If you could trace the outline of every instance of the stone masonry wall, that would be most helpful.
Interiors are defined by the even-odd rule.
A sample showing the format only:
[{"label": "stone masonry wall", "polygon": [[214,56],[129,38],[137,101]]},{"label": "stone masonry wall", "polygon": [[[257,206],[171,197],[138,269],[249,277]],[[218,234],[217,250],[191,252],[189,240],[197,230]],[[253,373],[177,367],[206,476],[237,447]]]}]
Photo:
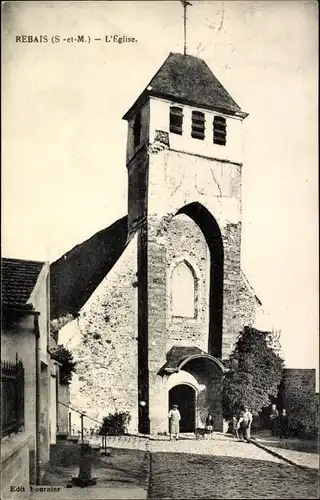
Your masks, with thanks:
[{"label": "stone masonry wall", "polygon": [[64,403],[58,405],[58,434],[66,435],[69,431],[69,411],[68,407],[70,403],[70,393],[68,384],[59,384],[58,391],[59,403]]},{"label": "stone masonry wall", "polygon": [[[221,230],[224,248],[223,328],[222,353],[223,358],[228,356],[238,333],[238,326],[234,320],[237,313],[236,299],[241,285],[240,266],[241,238],[241,164],[228,164],[217,161],[213,158],[208,158],[181,152],[173,151],[165,146],[162,151],[149,148],[148,207],[149,245],[159,246],[158,241],[163,234],[156,234],[157,241],[152,242],[151,234],[154,223],[161,226],[160,219],[174,218],[178,211],[190,204],[197,203],[213,217]],[[219,324],[215,329],[219,330]],[[221,351],[221,347],[215,351]],[[218,338],[218,343],[222,342]],[[164,240],[163,245],[167,244]]]},{"label": "stone masonry wall", "polygon": [[70,404],[77,409],[86,411],[88,415],[99,420],[116,410],[121,411],[129,411],[132,417],[131,428],[137,430],[137,376],[137,276],[137,238],[133,238],[119,260],[80,312],[80,317],[62,328],[59,335],[59,342],[67,346],[72,352],[77,365],[77,373],[72,382],[70,389]]},{"label": "stone masonry wall", "polygon": [[238,333],[239,301],[239,293],[241,281],[240,261],[241,241],[241,222],[234,224],[229,223],[223,228],[222,233],[224,248],[224,294],[223,301],[224,305],[223,314],[223,327],[222,350],[222,356],[224,360],[230,353]]},{"label": "stone masonry wall", "polygon": [[[199,228],[192,219],[184,215],[178,215],[172,219],[168,227],[167,234],[166,270],[167,276],[167,305],[168,309],[166,347],[166,353],[170,350],[173,345],[191,345],[196,346],[203,350],[207,351],[208,347],[208,329],[209,275],[209,270],[210,264],[208,247],[203,234]],[[170,304],[174,290],[172,290],[172,272],[175,265],[184,258],[190,263],[194,269],[198,283],[196,291],[196,302],[197,318],[175,317],[171,315]],[[189,293],[186,289],[184,293]]]},{"label": "stone masonry wall", "polygon": [[[29,484],[35,484],[35,482],[31,480],[29,473],[29,449],[30,435],[18,433],[9,438],[7,437],[2,440],[1,445],[1,500],[28,499],[30,496],[30,491]],[[11,491],[12,486],[20,487],[18,491]]]},{"label": "stone masonry wall", "polygon": [[244,326],[254,326],[256,321],[257,313],[261,308],[261,304],[255,295],[240,268],[241,262],[241,223],[236,224],[228,224],[222,230],[224,249],[224,304],[223,327],[223,359],[228,358],[240,332],[243,330]]},{"label": "stone masonry wall", "polygon": [[204,389],[197,394],[197,403],[198,423],[199,427],[205,427],[206,418],[209,412],[212,414],[214,422],[214,429],[217,431],[222,431],[222,407],[221,402],[222,380],[222,375],[219,369],[208,365],[203,369],[204,360],[193,360],[186,365],[186,369],[196,378],[198,382]]},{"label": "stone masonry wall", "polygon": [[[82,410],[86,410],[92,417],[100,419],[114,409],[131,411],[133,418],[131,428],[137,431],[137,367],[137,298],[138,290],[136,237],[127,248],[121,258],[87,303],[80,313],[80,318],[68,324],[61,329],[59,343],[68,343],[78,364],[77,374],[72,383],[70,401],[71,405]],[[150,415],[155,422],[155,406],[162,406],[163,385],[158,372],[165,360],[165,355],[173,345],[195,345],[204,350],[208,342],[208,298],[209,270],[208,249],[204,236],[199,228],[191,219],[184,215],[178,215],[171,220],[163,234],[157,237],[152,233],[149,242],[149,260],[152,256],[153,275],[149,283],[149,323],[153,328],[157,325],[158,337],[150,337],[149,363]],[[255,315],[256,299],[243,280],[240,268],[240,224],[231,224],[222,229],[225,252],[224,315],[224,339],[230,351],[241,328],[247,324],[252,324]],[[201,320],[197,323],[187,318],[175,318],[173,322],[166,316],[169,297],[169,277],[173,261],[188,254],[200,273],[202,284],[202,302],[199,306]]]},{"label": "stone masonry wall", "polygon": [[257,312],[262,308],[261,304],[258,300],[254,293],[250,288],[242,272],[239,287],[238,296],[236,299],[236,318],[235,318],[237,326],[236,327],[239,332],[242,330],[244,326],[255,326],[256,322]]}]

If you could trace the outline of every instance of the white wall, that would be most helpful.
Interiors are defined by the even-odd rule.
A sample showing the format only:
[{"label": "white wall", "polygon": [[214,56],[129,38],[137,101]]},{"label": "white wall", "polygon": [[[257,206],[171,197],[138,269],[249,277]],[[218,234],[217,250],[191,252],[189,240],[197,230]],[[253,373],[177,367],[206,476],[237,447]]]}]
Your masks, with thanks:
[{"label": "white wall", "polygon": [[1,352],[3,361],[15,362],[17,352],[19,357],[23,361],[24,373],[25,386],[24,393],[25,415],[25,432],[32,434],[31,445],[31,449],[35,449],[36,421],[36,370],[35,353],[36,339],[34,331],[34,317],[29,315],[3,327],[1,338]]},{"label": "white wall", "polygon": [[56,385],[58,380],[57,377],[57,366],[53,365],[50,370],[50,397],[49,414],[49,418],[50,432],[49,430],[50,438],[50,444],[56,444],[56,429],[57,425],[56,402]]},{"label": "white wall", "polygon": [[[221,113],[205,110],[201,108],[178,104],[171,101],[155,98],[150,98],[150,144],[155,140],[155,131],[160,130],[169,133],[171,149],[207,156],[211,158],[223,159],[235,162],[242,163],[242,121],[238,118],[231,117]],[[227,125],[227,141],[225,146],[218,145],[213,143],[213,122],[214,116],[225,116]],[[175,105],[183,108],[183,131],[182,135],[174,134],[169,132],[169,125],[170,105]],[[191,121],[192,111],[200,111],[204,113],[205,117],[205,136],[204,140],[195,139],[191,137]]]},{"label": "white wall", "polygon": [[33,292],[29,300],[30,303],[32,303],[35,310],[40,313],[39,318],[40,342],[40,358],[42,362],[48,365],[49,359],[47,349],[49,341],[49,335],[50,329],[49,320],[50,316],[49,303],[50,298],[49,293],[49,264],[45,263],[41,272],[38,278],[37,283]]}]

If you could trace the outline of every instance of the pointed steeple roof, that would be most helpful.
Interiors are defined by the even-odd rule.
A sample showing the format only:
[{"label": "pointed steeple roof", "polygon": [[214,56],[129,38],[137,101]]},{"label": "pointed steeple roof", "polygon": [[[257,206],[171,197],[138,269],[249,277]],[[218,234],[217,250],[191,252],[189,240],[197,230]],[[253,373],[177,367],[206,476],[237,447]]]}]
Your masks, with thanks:
[{"label": "pointed steeple roof", "polygon": [[123,118],[128,119],[138,104],[145,100],[148,95],[158,97],[166,98],[176,102],[206,109],[215,110],[238,116],[244,118],[247,116],[233,99],[223,86],[214,75],[203,59],[189,55],[185,55],[178,53],[170,53],[168,57],[138,99]]}]

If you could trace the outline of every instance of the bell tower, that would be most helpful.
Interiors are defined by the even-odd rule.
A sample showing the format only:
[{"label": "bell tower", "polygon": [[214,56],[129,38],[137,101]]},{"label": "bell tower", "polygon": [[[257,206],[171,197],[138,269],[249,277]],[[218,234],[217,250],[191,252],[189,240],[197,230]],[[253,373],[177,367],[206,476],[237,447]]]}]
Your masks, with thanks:
[{"label": "bell tower", "polygon": [[[212,366],[212,376],[204,385],[212,384],[216,373],[223,371],[223,361],[229,353],[238,332],[238,326],[235,316],[240,278],[242,132],[242,122],[246,115],[216,78],[203,60],[189,55],[171,53],[137,100],[124,116],[128,123],[126,162],[128,173],[128,229],[129,239],[138,231],[138,360],[139,432],[152,433],[166,430],[169,390],[176,376],[194,378],[194,388],[203,386],[204,375],[201,371],[209,372],[206,363]],[[185,279],[185,301],[188,306],[172,305],[172,297],[183,295],[184,285],[180,283],[180,294],[173,290],[181,279]]]}]

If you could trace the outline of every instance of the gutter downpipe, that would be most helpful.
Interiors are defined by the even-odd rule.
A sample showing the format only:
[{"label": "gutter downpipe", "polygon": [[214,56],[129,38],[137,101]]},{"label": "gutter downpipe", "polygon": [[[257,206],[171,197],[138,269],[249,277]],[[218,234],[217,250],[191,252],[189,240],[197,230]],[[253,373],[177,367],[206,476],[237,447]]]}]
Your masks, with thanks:
[{"label": "gutter downpipe", "polygon": [[41,479],[41,472],[40,449],[40,372],[41,368],[40,361],[40,337],[39,320],[39,316],[35,314],[34,319],[34,327],[36,338],[35,354],[36,366],[36,485],[40,485]]}]

